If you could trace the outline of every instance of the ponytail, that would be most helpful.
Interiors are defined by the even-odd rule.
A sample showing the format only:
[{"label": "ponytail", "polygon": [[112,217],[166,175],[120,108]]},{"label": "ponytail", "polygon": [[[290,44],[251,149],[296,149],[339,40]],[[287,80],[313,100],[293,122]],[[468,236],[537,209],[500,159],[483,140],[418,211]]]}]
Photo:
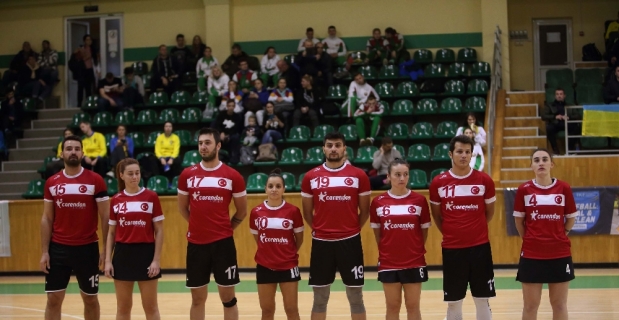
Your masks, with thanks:
[{"label": "ponytail", "polygon": [[122,160],[116,165],[115,172],[115,174],[117,178],[118,187],[118,191],[120,192],[124,190],[126,186],[124,181],[121,177],[121,173],[124,173],[125,170],[128,165],[136,164],[140,165],[138,161],[132,158],[126,158]]}]

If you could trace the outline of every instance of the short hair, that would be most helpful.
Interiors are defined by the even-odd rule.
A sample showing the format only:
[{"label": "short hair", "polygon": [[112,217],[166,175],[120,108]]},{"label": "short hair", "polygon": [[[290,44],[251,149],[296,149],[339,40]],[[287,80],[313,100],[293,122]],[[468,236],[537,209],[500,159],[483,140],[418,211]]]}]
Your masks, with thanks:
[{"label": "short hair", "polygon": [[565,95],[565,90],[563,88],[559,87],[558,86],[555,90],[555,92],[558,91],[562,91]]},{"label": "short hair", "polygon": [[245,59],[240,59],[238,63],[239,66],[244,62],[248,64],[248,61]]},{"label": "short hair", "polygon": [[221,139],[219,131],[216,129],[208,127],[206,127],[199,130],[198,137],[202,135],[212,135],[215,141],[215,144],[219,144],[221,141]]},{"label": "short hair", "polygon": [[114,78],[114,74],[110,72],[108,72],[105,74],[105,78]]},{"label": "short hair", "polygon": [[81,120],[79,123],[79,125],[84,124],[89,125],[90,127],[91,123],[87,120]]},{"label": "short hair", "polygon": [[256,83],[254,82],[258,81],[262,84],[264,85],[264,81],[260,78],[257,78],[252,82]]},{"label": "short hair", "polygon": [[453,137],[450,142],[449,149],[450,152],[454,152],[456,143],[469,144],[471,147],[471,151],[473,150],[475,142],[470,138],[464,135],[460,135]]},{"label": "short hair", "polygon": [[49,45],[51,43],[47,40],[43,40],[42,43],[45,43]]},{"label": "short hair", "polygon": [[90,34],[85,34],[83,37],[83,41],[87,40],[86,39],[86,38],[91,37],[92,40],[92,38]]},{"label": "short hair", "polygon": [[173,122],[169,121],[165,121],[164,124],[164,128],[165,126],[165,125],[169,123],[170,124],[173,126]]},{"label": "short hair", "polygon": [[396,34],[396,30],[394,28],[390,27],[389,27],[385,29],[385,33],[394,34]]},{"label": "short hair", "polygon": [[377,31],[380,32],[382,31],[378,28],[374,28],[372,32],[373,33]]},{"label": "short hair", "polygon": [[345,146],[345,138],[343,134],[337,131],[332,131],[334,132],[327,133],[324,138],[323,141],[323,145],[325,145],[328,139],[329,140],[341,140]]},{"label": "short hair", "polygon": [[392,167],[399,165],[403,165],[410,169],[410,164],[406,161],[404,159],[396,158],[388,164],[388,174],[392,173],[391,172]]},{"label": "short hair", "polygon": [[314,32],[314,29],[312,27],[308,27],[306,30],[306,34],[308,32]]},{"label": "short hair", "polygon": [[256,119],[257,121],[257,117],[255,115],[251,115],[247,118],[250,119]]},{"label": "short hair", "polygon": [[313,79],[311,75],[306,74],[306,75],[303,76],[302,79],[307,81],[311,84],[313,83]]},{"label": "short hair", "polygon": [[71,135],[75,135],[73,134],[73,130],[71,128],[67,127],[63,130],[63,136],[67,131],[71,132]]},{"label": "short hair", "polygon": [[236,49],[241,50],[241,46],[239,44],[235,43],[236,44],[233,44],[231,48],[234,49]]},{"label": "short hair", "polygon": [[533,161],[533,157],[535,153],[541,151],[546,152],[549,156],[552,163],[553,161],[553,155],[548,149],[544,148],[537,148],[532,152],[530,156],[531,162]]},{"label": "short hair", "polygon": [[206,50],[207,49],[212,51],[212,48],[210,46],[206,46],[205,49]]},{"label": "short hair", "polygon": [[81,138],[76,135],[72,135],[63,139],[61,146],[62,151],[64,151],[65,142],[70,141],[77,141],[80,143],[80,147],[83,147],[82,140]]},{"label": "short hair", "polygon": [[231,103],[233,103],[236,107],[236,101],[232,99],[228,99],[226,102],[226,106]]},{"label": "short hair", "polygon": [[177,34],[176,38],[178,41],[179,38],[183,38],[184,40],[184,35],[182,34]]},{"label": "short hair", "polygon": [[377,100],[376,95],[375,97],[373,93],[369,93],[371,94],[367,97],[367,100]]},{"label": "short hair", "polygon": [[275,47],[271,46],[270,46],[268,47],[267,47],[264,54],[265,54],[265,55],[269,53],[267,52],[271,49],[275,50]]},{"label": "short hair", "polygon": [[336,29],[336,27],[332,25],[327,28],[329,29]]},{"label": "short hair", "polygon": [[131,67],[128,67],[124,68],[124,73],[125,77],[127,75],[134,74],[134,68],[130,66]]},{"label": "short hair", "polygon": [[392,143],[393,143],[393,141],[391,137],[386,136],[384,137],[383,137],[381,141],[381,145],[386,145]]}]

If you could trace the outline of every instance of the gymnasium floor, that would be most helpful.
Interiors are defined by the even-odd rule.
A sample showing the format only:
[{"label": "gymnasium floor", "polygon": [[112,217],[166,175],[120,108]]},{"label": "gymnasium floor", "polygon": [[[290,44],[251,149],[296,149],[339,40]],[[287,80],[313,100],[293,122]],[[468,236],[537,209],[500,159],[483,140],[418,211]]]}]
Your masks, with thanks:
[{"label": "gymnasium floor", "polygon": [[[569,299],[570,319],[603,320],[619,319],[619,270],[615,269],[592,270],[576,269],[577,278],[571,284]],[[45,301],[42,277],[0,277],[0,319],[42,319]],[[495,276],[495,284],[497,288],[497,297],[490,301],[494,320],[520,319],[522,304],[520,285],[514,279],[516,270],[497,270]],[[191,293],[184,287],[184,275],[164,275],[159,285],[159,304],[162,319],[187,319]],[[430,281],[423,284],[421,307],[423,319],[435,319],[440,320],[444,318],[445,305],[442,301],[442,285],[441,272],[429,272]],[[239,303],[240,319],[261,319],[253,273],[241,273],[241,283],[237,288],[237,296]],[[364,298],[369,319],[384,319],[384,298],[381,285],[376,280],[376,273],[367,272]],[[328,312],[328,319],[346,319],[350,317],[343,284],[337,279],[333,286]],[[101,319],[114,319],[116,302],[112,282],[106,278],[102,278],[100,284]],[[83,319],[82,305],[77,286],[73,277],[63,308],[63,319]],[[309,319],[312,300],[312,293],[306,282],[302,281],[299,287],[299,303],[302,319]],[[207,319],[221,319],[222,306],[216,294],[210,294],[207,303]],[[538,319],[552,319],[551,310],[545,290]],[[134,294],[133,319],[145,319],[141,306],[139,294]],[[474,305],[469,297],[464,303],[465,319],[474,319]],[[278,308],[275,319],[286,319],[281,304],[281,296],[277,295]],[[210,285],[210,293],[217,289]],[[307,279],[307,274],[302,274],[303,279]],[[403,312],[400,318],[407,319]]]}]

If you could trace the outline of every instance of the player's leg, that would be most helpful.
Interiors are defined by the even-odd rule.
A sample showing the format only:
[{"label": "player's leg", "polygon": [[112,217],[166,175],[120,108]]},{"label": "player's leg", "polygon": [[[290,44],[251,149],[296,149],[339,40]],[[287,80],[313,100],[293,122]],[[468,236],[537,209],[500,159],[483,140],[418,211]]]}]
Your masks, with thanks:
[{"label": "player's leg", "polygon": [[333,242],[312,239],[312,244],[310,262],[310,275],[309,284],[313,289],[313,302],[311,320],[322,320],[326,319],[327,313],[327,306],[330,295],[330,286],[335,279],[336,265],[336,260]]},{"label": "player's leg", "polygon": [[546,261],[547,266],[547,279],[549,290],[549,297],[553,312],[553,320],[559,320],[568,319],[567,304],[568,291],[569,287],[569,282],[575,278],[573,264],[571,256],[565,258],[555,259]]},{"label": "player's leg", "polygon": [[469,274],[469,266],[467,262],[468,248],[458,249],[450,249],[442,248],[443,268],[443,282],[444,300],[447,304],[446,320],[462,320],[462,303],[467,291]]},{"label": "player's leg", "polygon": [[210,276],[212,265],[212,254],[210,251],[211,244],[203,245],[188,243],[187,249],[186,266],[187,272],[186,283],[186,287],[191,289],[192,300],[190,310],[190,320],[201,320],[205,319],[205,304],[208,294],[207,288],[210,281]]},{"label": "player's leg", "polygon": [[160,315],[158,307],[157,293],[158,279],[153,279],[155,280],[139,281],[138,284],[140,291],[142,302],[142,306],[147,320],[160,320]]},{"label": "player's leg", "polygon": [[494,285],[494,279],[493,264],[490,243],[480,245],[470,248],[469,252],[468,261],[470,272],[469,280],[471,293],[476,307],[477,320],[488,320],[492,319],[491,311],[489,303],[489,298],[497,296]]},{"label": "player's leg", "polygon": [[377,115],[373,116],[372,120],[370,135],[369,137],[373,139],[376,138],[378,131],[380,127],[381,121],[381,116],[375,116]]},{"label": "player's leg", "polygon": [[523,307],[522,320],[536,320],[537,318],[538,309],[540,304],[542,293],[542,283],[522,283],[523,303]]},{"label": "player's leg", "polygon": [[237,299],[235,296],[235,287],[240,281],[238,273],[236,248],[233,237],[229,237],[213,243],[213,275],[218,287],[219,294],[223,305],[224,316],[224,320],[234,320],[238,319],[238,312]]},{"label": "player's leg", "polygon": [[196,288],[191,288],[191,292],[192,300],[190,310],[190,320],[205,320],[205,304],[207,299],[208,293],[208,285],[204,285],[204,286]]},{"label": "player's leg", "polygon": [[277,283],[270,283],[266,284],[257,284],[258,291],[259,303],[261,308],[262,314],[261,320],[273,320],[275,312],[276,306],[275,296],[277,289]]},{"label": "player's leg", "polygon": [[74,248],[74,252],[73,259],[74,263],[72,267],[75,273],[81,293],[81,295],[84,305],[84,316],[85,320],[100,319],[100,307],[97,294],[98,294],[99,280],[99,251],[97,242],[92,244],[81,246]]},{"label": "player's leg", "polygon": [[421,283],[408,283],[403,285],[405,306],[407,311],[407,320],[421,320],[420,303],[421,290],[422,286]]},{"label": "player's leg", "polygon": [[385,297],[386,305],[386,320],[400,320],[399,315],[401,307],[402,299],[402,284],[398,282],[396,283],[387,283],[383,282],[383,289]]},{"label": "player's leg", "polygon": [[46,275],[45,273],[45,291],[47,294],[47,300],[45,312],[45,319],[60,319],[62,304],[65,296],[65,292],[69,282],[72,270],[71,263],[69,259],[70,252],[68,250],[67,246],[60,245],[52,242],[49,246],[50,266]]},{"label": "player's leg", "polygon": [[363,250],[361,244],[361,238],[359,234],[351,238],[339,241],[333,242],[335,246],[337,267],[343,282],[346,286],[346,292],[350,307],[352,320],[357,320],[366,319],[366,312],[363,299],[362,288],[364,284]]},{"label": "player's leg", "polygon": [[223,309],[224,315],[223,320],[238,320],[239,318],[237,302],[235,295],[235,290],[234,286],[226,287],[222,286],[218,286],[219,295],[223,305]]},{"label": "player's leg", "polygon": [[281,282],[279,285],[281,293],[282,293],[284,309],[288,320],[299,320],[300,318],[298,306],[298,281],[292,282]]},{"label": "player's leg", "polygon": [[548,283],[549,293],[549,298],[550,302],[553,312],[553,320],[568,320],[567,302],[569,285],[569,282],[562,282],[560,283]]},{"label": "player's leg", "polygon": [[131,319],[132,298],[134,283],[133,281],[114,280],[114,284],[116,297],[117,301],[117,307],[116,320],[126,320]]}]

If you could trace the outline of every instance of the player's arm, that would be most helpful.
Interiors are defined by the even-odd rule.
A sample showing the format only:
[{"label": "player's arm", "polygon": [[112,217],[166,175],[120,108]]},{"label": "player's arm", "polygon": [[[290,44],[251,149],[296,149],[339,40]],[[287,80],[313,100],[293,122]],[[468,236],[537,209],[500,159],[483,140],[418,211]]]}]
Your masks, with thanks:
[{"label": "player's arm", "polygon": [[[101,232],[104,245],[107,244],[107,240],[109,229],[109,214],[110,206],[109,199],[101,201],[97,201],[98,213],[100,218],[101,226],[102,231]],[[103,251],[100,255],[100,259],[99,264],[102,269],[104,268],[105,264],[104,265],[106,254],[105,245]]]},{"label": "player's arm", "polygon": [[304,219],[310,227],[311,228],[313,228],[313,213],[314,209],[313,198],[309,197],[302,197],[302,199],[303,215]]},{"label": "player's arm", "polygon": [[[298,251],[302,245],[304,240],[304,232],[302,231],[298,232],[297,232],[293,235],[295,236],[295,240],[297,252],[299,252]],[[257,237],[256,238],[257,240]]]},{"label": "player's arm", "polygon": [[108,234],[106,243],[105,256],[105,267],[104,271],[106,276],[110,278],[114,276],[114,272],[112,264],[111,265],[112,259],[112,254],[115,242],[116,224],[109,226],[108,230]]},{"label": "player's arm", "polygon": [[378,246],[380,243],[381,236],[380,233],[380,228],[372,228],[373,233],[377,244]]},{"label": "player's arm", "polygon": [[236,208],[236,212],[231,219],[231,223],[232,227],[233,230],[240,225],[245,218],[247,214],[247,197],[248,196],[244,195],[242,196],[233,198],[235,207]]},{"label": "player's arm", "polygon": [[153,222],[155,241],[155,250],[154,254],[153,259],[149,267],[148,274],[150,278],[154,277],[160,273],[160,266],[161,254],[164,238],[163,226],[163,222],[164,221],[161,220]]},{"label": "player's arm", "polygon": [[188,222],[189,222],[189,199],[188,195],[182,194],[179,191],[178,196],[178,206],[179,212],[184,219]]},{"label": "player's arm", "polygon": [[49,273],[48,270],[50,267],[49,249],[49,245],[51,240],[52,233],[52,229],[54,217],[54,202],[50,201],[44,201],[44,206],[43,213],[41,221],[41,248],[42,256],[40,262],[40,269],[45,273]]},{"label": "player's arm", "polygon": [[424,243],[425,244],[427,240],[428,234],[428,229],[430,228],[422,228],[423,241]]},{"label": "player's arm", "polygon": [[572,229],[575,223],[575,217],[570,217],[572,218],[566,218],[565,225],[564,224],[566,234],[568,234]]},{"label": "player's arm", "polygon": [[259,238],[257,234],[254,234],[253,236],[256,242],[257,245],[259,242]]},{"label": "player's arm", "polygon": [[575,223],[575,219],[578,215],[578,210],[576,206],[575,200],[570,186],[566,185],[565,191],[564,189],[565,197],[565,210],[566,214],[565,216],[566,220],[564,226],[566,235],[571,231]]},{"label": "player's arm", "polygon": [[435,224],[439,231],[442,233],[442,218],[441,205],[439,204],[431,203],[430,208],[431,206],[431,213]]},{"label": "player's arm", "polygon": [[514,216],[515,224],[515,226],[517,230],[520,237],[523,238],[525,233],[525,218],[523,217]]},{"label": "player's arm", "polygon": [[365,195],[363,196],[359,196],[358,207],[359,205],[359,222],[361,228],[366,223],[369,218],[370,196],[371,195]]},{"label": "player's arm", "polygon": [[485,210],[486,220],[488,224],[492,219],[494,215],[495,211],[495,202],[491,202],[493,203],[486,203],[485,206]]}]

